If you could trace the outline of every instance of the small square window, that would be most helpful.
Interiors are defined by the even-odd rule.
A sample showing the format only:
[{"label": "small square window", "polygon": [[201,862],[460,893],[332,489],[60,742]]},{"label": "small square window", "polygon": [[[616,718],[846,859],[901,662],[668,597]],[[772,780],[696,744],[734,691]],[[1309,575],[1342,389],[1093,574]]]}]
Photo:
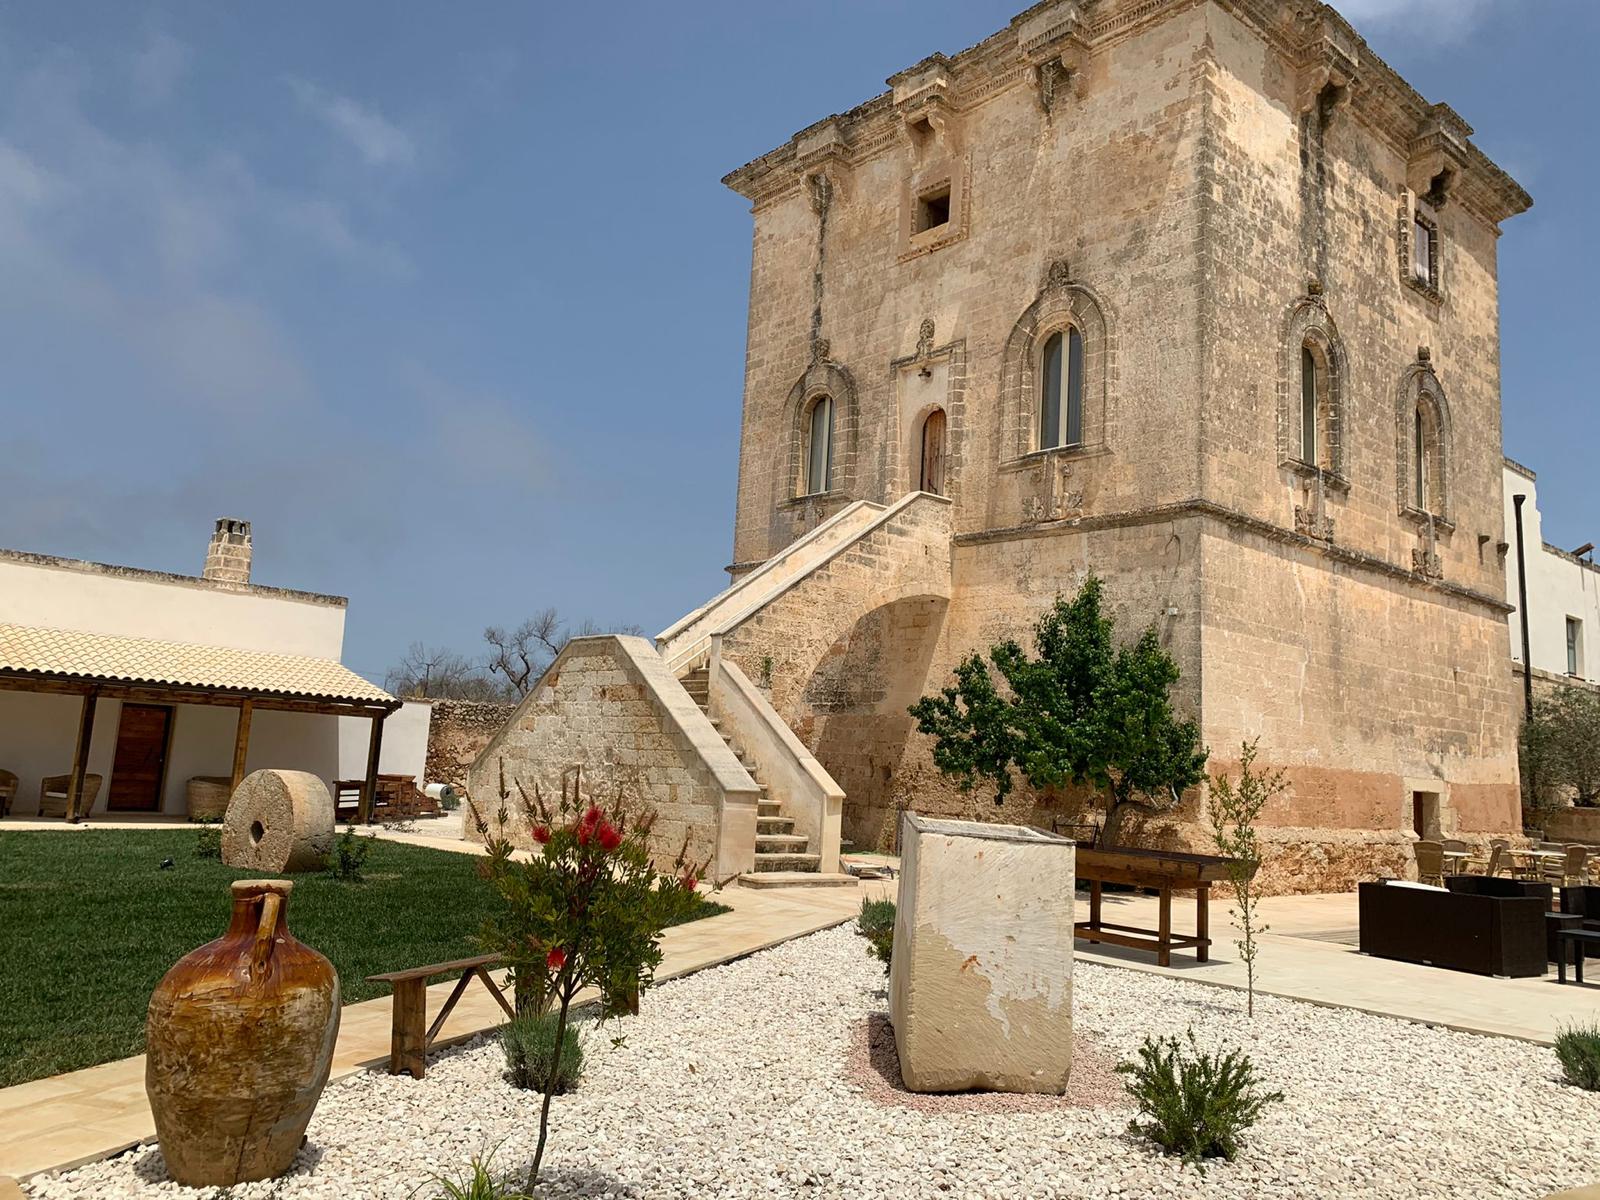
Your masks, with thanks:
[{"label": "small square window", "polygon": [[949,224],[951,216],[951,188],[949,183],[922,195],[918,198],[915,219],[914,233],[922,233],[940,228]]}]

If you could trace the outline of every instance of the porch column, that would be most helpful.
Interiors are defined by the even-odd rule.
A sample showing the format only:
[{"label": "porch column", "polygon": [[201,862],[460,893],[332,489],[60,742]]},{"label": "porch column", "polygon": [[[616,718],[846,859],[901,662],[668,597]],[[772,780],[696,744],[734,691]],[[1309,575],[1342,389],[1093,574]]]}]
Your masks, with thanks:
[{"label": "porch column", "polygon": [[253,700],[245,699],[241,705],[237,725],[229,798],[238,788],[245,774],[251,723],[253,714]]},{"label": "porch column", "polygon": [[379,712],[372,717],[367,768],[358,811],[358,823],[371,824],[375,805],[376,787],[381,749],[383,726],[388,712]]},{"label": "porch column", "polygon": [[68,823],[79,823],[87,814],[83,811],[82,794],[93,733],[94,718],[98,694],[97,690],[91,690],[83,696],[78,734],[71,774],[69,780],[66,807],[66,819]]}]

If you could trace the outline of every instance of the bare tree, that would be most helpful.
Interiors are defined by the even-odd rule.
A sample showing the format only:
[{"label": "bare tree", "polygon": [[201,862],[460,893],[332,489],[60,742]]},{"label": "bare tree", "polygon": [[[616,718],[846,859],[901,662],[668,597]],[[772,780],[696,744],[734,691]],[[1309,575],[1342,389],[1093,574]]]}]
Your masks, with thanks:
[{"label": "bare tree", "polygon": [[642,632],[636,624],[606,629],[587,619],[570,631],[554,608],[546,608],[509,632],[497,625],[485,628],[484,637],[489,647],[486,662],[488,671],[499,679],[509,691],[519,698],[528,693],[549,665],[572,638],[609,633],[638,635]]},{"label": "bare tree", "polygon": [[399,664],[389,670],[385,677],[385,688],[403,698],[461,699],[484,701],[500,701],[506,698],[506,687],[491,676],[483,667],[460,654],[442,647],[429,647],[419,642],[413,642]]}]

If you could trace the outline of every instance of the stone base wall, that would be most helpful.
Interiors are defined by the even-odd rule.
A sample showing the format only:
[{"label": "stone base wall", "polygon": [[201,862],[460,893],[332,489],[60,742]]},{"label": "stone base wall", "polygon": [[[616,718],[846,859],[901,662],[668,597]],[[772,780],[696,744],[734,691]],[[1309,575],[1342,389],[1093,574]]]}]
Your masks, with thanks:
[{"label": "stone base wall", "polygon": [[[533,843],[517,787],[555,799],[580,767],[585,796],[604,802],[621,793],[633,809],[655,813],[650,845],[658,867],[668,870],[681,851],[696,864],[709,860],[716,879],[750,868],[729,847],[749,842],[746,853],[753,856],[757,789],[699,709],[667,671],[652,646],[641,638],[605,636],[573,640],[473,763],[467,780],[473,803],[465,823],[468,838],[480,837],[472,814],[488,822],[491,832],[525,848]],[[510,796],[501,807],[502,778]]]},{"label": "stone base wall", "polygon": [[437,700],[432,702],[424,781],[450,784],[459,792],[468,791],[468,773],[472,763],[510,718],[516,705],[454,700]]},{"label": "stone base wall", "polygon": [[1573,807],[1539,810],[1534,816],[1542,821],[1542,827],[1546,840],[1559,842],[1578,843],[1600,846],[1600,808]]}]

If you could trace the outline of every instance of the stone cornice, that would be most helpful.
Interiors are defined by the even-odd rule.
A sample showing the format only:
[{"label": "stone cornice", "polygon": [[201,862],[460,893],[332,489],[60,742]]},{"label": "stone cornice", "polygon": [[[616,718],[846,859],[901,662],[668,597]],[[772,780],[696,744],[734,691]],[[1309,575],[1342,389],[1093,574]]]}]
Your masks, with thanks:
[{"label": "stone cornice", "polygon": [[1502,617],[1513,610],[1503,599],[1436,578],[1421,576],[1415,571],[1382,558],[1315,538],[1208,500],[1195,499],[1131,510],[959,534],[952,539],[957,546],[1045,537],[1161,523],[1183,518],[1209,519],[1227,527],[1274,542],[1303,549],[1336,562],[1485,608]]},{"label": "stone cornice", "polygon": [[847,166],[867,161],[898,140],[906,118],[930,102],[958,115],[1015,86],[1035,85],[1059,63],[1075,69],[1080,60],[1180,11],[1213,2],[1255,30],[1304,81],[1331,80],[1348,93],[1341,102],[1417,170],[1449,169],[1457,181],[1455,194],[1463,206],[1493,226],[1531,206],[1530,196],[1471,142],[1472,128],[1446,105],[1429,103],[1386,64],[1336,11],[1319,0],[1290,5],[1281,0],[1042,0],[1013,19],[1007,28],[950,57],[938,52],[888,79],[891,90],[804,129],[782,145],[728,174],[722,182],[759,207],[794,191],[812,167],[801,148],[825,126],[835,126],[833,159]]}]

